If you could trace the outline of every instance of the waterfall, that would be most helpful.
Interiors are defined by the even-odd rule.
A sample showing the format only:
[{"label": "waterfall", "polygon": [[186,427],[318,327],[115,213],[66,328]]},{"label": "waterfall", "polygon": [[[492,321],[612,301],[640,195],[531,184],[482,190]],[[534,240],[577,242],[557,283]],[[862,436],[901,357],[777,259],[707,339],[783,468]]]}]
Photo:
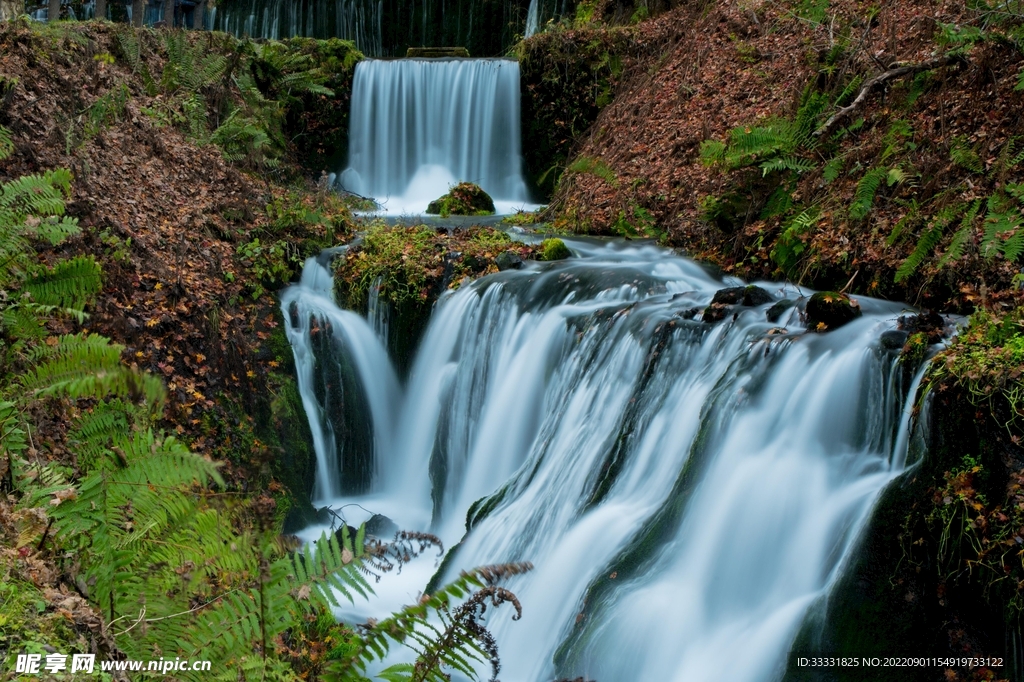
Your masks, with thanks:
[{"label": "waterfall", "polygon": [[[463,568],[508,561],[532,561],[537,568],[510,583],[525,609],[519,623],[500,612],[490,619],[503,659],[502,680],[536,682],[580,676],[605,682],[722,680],[764,682],[779,679],[800,624],[843,570],[879,492],[907,465],[912,399],[922,372],[910,377],[895,352],[880,348],[879,335],[894,327],[902,306],[861,297],[864,316],[827,334],[807,333],[795,308],[770,324],[765,306],[739,308],[717,325],[698,321],[715,290],[741,282],[716,280],[695,263],[653,247],[568,241],[579,257],[483,277],[440,300],[403,391],[396,389],[378,338],[364,319],[337,309],[313,275],[283,295],[302,393],[315,432],[326,410],[311,390],[307,317],[332,321],[338,349],[359,369],[375,429],[393,429],[377,437],[375,477],[362,494],[334,499],[332,507],[354,502],[393,517],[402,527],[436,531],[449,545],[462,541],[444,575],[451,580]],[[360,615],[413,601],[433,567],[383,579],[379,598]],[[760,283],[777,299],[810,294],[788,285]],[[337,458],[319,439],[318,458]]]},{"label": "waterfall", "polygon": [[317,457],[314,501],[330,501],[344,492],[361,492],[370,487],[388,452],[393,425],[392,408],[399,394],[398,381],[378,338],[361,317],[352,312],[339,309],[334,301],[332,276],[328,261],[340,250],[332,250],[306,261],[300,282],[284,291],[281,298],[287,336],[293,350],[299,390],[310,425]]},{"label": "waterfall", "polygon": [[389,214],[424,213],[428,203],[446,193],[451,185],[464,181],[477,183],[493,197],[499,212],[510,212],[527,202],[527,193],[521,170],[519,65],[516,61],[501,59],[408,59],[391,61],[367,60],[356,65],[350,122],[349,167],[340,175],[340,184],[348,191],[377,199]]},{"label": "waterfall", "polygon": [[539,0],[531,0],[528,10],[525,32],[525,37],[528,38],[536,34],[539,29]]},{"label": "waterfall", "polygon": [[213,28],[239,36],[247,35],[254,38],[281,39],[297,36],[320,38],[338,38],[354,41],[359,49],[370,55],[384,55],[382,35],[383,0],[235,0],[220,4],[213,16]]}]

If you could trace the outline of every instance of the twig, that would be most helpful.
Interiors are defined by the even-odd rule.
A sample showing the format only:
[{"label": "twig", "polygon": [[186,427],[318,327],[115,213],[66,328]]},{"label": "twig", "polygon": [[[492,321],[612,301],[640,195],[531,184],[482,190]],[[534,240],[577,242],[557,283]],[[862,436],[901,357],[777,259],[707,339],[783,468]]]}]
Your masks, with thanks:
[{"label": "twig", "polygon": [[859,274],[859,268],[853,275],[842,289],[837,293],[845,294]]},{"label": "twig", "polygon": [[955,54],[949,54],[923,62],[903,65],[891,69],[875,76],[864,83],[854,101],[849,105],[841,109],[832,116],[820,127],[813,133],[814,137],[826,136],[832,132],[838,124],[864,105],[869,94],[877,87],[889,81],[956,63],[965,61],[961,55]]}]

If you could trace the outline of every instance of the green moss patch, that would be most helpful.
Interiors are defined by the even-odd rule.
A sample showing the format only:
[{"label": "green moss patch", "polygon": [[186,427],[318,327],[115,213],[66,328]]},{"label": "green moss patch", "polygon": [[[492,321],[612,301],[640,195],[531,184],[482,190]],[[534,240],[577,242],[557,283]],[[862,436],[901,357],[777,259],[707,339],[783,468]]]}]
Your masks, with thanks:
[{"label": "green moss patch", "polygon": [[463,182],[451,188],[448,193],[429,204],[426,213],[446,217],[450,215],[472,216],[491,215],[495,214],[495,208],[492,198],[481,188],[473,183]]},{"label": "green moss patch", "polygon": [[478,227],[450,232],[435,230],[427,226],[401,227],[378,222],[370,226],[361,243],[348,251],[344,258],[335,262],[336,297],[351,309],[366,312],[371,289],[378,289],[379,299],[390,307],[392,320],[389,349],[400,370],[404,370],[427,323],[433,304],[445,290],[458,288],[465,279],[499,272],[499,257],[510,253],[521,259],[534,258],[535,247],[515,242],[503,232],[490,228]]},{"label": "green moss patch", "polygon": [[562,260],[571,257],[572,253],[562,240],[558,238],[545,239],[541,244],[541,252],[542,260],[547,261],[551,261]]}]

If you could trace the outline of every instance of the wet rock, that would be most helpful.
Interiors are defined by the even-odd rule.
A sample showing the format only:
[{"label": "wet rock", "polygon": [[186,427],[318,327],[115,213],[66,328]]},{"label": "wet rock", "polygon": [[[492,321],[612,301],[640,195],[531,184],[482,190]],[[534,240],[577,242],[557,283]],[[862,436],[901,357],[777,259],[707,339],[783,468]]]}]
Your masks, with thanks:
[{"label": "wet rock", "polygon": [[463,182],[451,188],[448,193],[429,204],[426,213],[446,217],[450,215],[491,215],[496,211],[492,198],[481,188],[473,183]]},{"label": "wet rock", "polygon": [[389,518],[381,514],[374,514],[366,523],[366,533],[379,538],[393,537],[399,530],[398,525]]},{"label": "wet rock", "polygon": [[716,292],[711,303],[733,304],[737,304],[745,306],[756,306],[765,304],[774,300],[771,294],[764,289],[755,285],[750,285],[742,287],[734,287],[722,289]]},{"label": "wet rock", "polygon": [[819,292],[810,297],[804,310],[808,330],[818,332],[830,331],[838,328],[861,316],[862,312],[858,303],[846,295],[835,292]]},{"label": "wet rock", "polygon": [[350,542],[354,542],[358,533],[358,529],[346,524],[339,527],[335,532],[335,536],[340,546],[344,544],[343,533],[344,529],[347,529],[348,535]]},{"label": "wet rock", "polygon": [[514,251],[504,251],[495,258],[495,263],[500,271],[503,271],[511,269],[521,269],[524,260]]},{"label": "wet rock", "polygon": [[731,308],[736,305],[747,306],[756,306],[765,304],[774,300],[771,294],[762,288],[754,285],[750,285],[742,287],[734,287],[722,289],[716,292],[711,303],[705,310],[702,318],[704,322],[712,323],[720,321],[725,318]]},{"label": "wet rock", "polygon": [[543,261],[552,261],[565,259],[571,257],[572,253],[562,240],[557,238],[545,239],[541,244],[541,256]]},{"label": "wet rock", "polygon": [[715,323],[724,319],[732,308],[732,305],[719,303],[713,303],[706,307],[701,318],[703,322],[710,323]]},{"label": "wet rock", "polygon": [[902,316],[897,320],[897,328],[911,335],[920,333],[925,335],[929,343],[938,343],[947,333],[946,322],[942,316],[933,311],[923,311],[921,314]]},{"label": "wet rock", "polygon": [[902,350],[909,337],[909,332],[898,330],[890,330],[883,333],[880,338],[880,346],[886,350]]},{"label": "wet rock", "polygon": [[784,299],[777,302],[766,311],[766,316],[768,321],[773,323],[778,321],[786,311],[795,306],[796,302],[790,299]]}]

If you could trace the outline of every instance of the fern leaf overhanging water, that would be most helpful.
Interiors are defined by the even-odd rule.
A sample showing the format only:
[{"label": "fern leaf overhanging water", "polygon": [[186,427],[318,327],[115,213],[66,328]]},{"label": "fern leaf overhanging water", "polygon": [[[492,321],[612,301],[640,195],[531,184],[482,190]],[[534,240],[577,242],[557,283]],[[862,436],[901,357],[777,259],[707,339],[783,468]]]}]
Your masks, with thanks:
[{"label": "fern leaf overhanging water", "polygon": [[[529,559],[537,569],[510,584],[524,605],[523,623],[512,624],[500,613],[492,623],[504,659],[503,679],[529,682],[581,675],[606,682],[709,679],[766,680],[777,678],[799,626],[815,601],[823,597],[850,554],[878,493],[905,467],[910,411],[905,408],[914,389],[895,353],[879,347],[879,335],[895,326],[901,306],[862,298],[864,316],[828,334],[806,333],[794,308],[775,325],[766,321],[765,306],[734,308],[735,315],[713,326],[693,319],[722,285],[694,263],[653,247],[570,243],[582,257],[493,275],[464,286],[439,302],[404,390],[400,390],[380,341],[363,318],[338,309],[314,280],[328,276],[323,264],[311,259],[302,282],[283,296],[303,397],[315,432],[331,431],[330,412],[317,398],[309,320],[331,322],[336,350],[356,367],[374,439],[365,494],[332,500],[334,507],[356,501],[413,529],[432,524],[448,546],[462,543],[444,571],[449,579],[465,567]],[[347,444],[318,439],[319,471],[340,478],[317,488],[323,499],[346,487],[337,452]],[[380,585],[393,606],[414,597],[433,568],[409,574],[409,582]],[[762,284],[776,298],[795,293],[790,285]],[[473,528],[465,534],[464,521],[472,506]]]}]

